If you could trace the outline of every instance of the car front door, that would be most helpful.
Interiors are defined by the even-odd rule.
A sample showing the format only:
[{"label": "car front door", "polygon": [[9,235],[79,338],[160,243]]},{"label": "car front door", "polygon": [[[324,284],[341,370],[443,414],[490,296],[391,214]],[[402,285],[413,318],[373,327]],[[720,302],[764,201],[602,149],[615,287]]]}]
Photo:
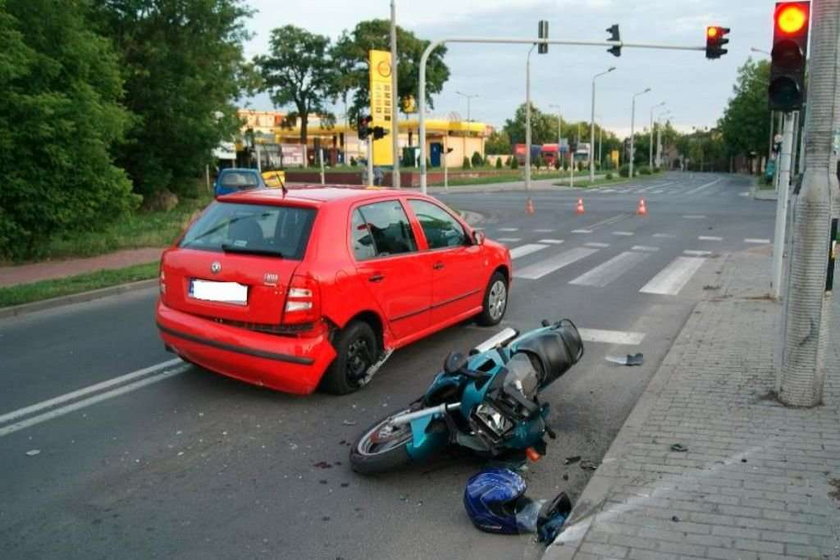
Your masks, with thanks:
[{"label": "car front door", "polygon": [[472,243],[468,233],[458,220],[442,207],[428,201],[417,199],[410,199],[409,204],[421,227],[427,242],[429,260],[433,271],[432,282],[431,324],[436,325],[447,321],[457,316],[480,307],[485,287],[487,281],[481,247]]},{"label": "car front door", "polygon": [[430,327],[430,308],[432,293],[432,269],[418,251],[418,246],[408,218],[399,200],[389,200],[361,206],[353,210],[351,220],[351,240],[357,271],[370,296],[375,302],[393,335],[397,339],[404,339]]}]

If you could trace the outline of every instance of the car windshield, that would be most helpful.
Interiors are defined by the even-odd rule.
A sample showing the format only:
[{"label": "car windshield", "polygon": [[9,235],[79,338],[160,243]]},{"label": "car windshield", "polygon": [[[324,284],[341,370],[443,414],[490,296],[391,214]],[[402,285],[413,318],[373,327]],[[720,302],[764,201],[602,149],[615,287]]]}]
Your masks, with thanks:
[{"label": "car windshield", "polygon": [[239,189],[245,189],[256,188],[259,184],[257,177],[257,175],[252,172],[226,172],[221,175],[220,182],[221,186],[228,188]]},{"label": "car windshield", "polygon": [[298,261],[303,257],[308,241],[315,213],[315,209],[290,206],[279,206],[215,202],[188,230],[179,246],[185,248],[213,251],[232,252],[281,257]]}]

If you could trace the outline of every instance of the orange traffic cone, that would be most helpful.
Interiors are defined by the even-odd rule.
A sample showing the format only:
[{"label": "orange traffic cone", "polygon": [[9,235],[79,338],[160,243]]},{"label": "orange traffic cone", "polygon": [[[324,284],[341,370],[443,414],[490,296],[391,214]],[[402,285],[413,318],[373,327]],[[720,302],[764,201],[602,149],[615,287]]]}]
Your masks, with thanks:
[{"label": "orange traffic cone", "polygon": [[535,208],[532,200],[530,197],[527,199],[526,206],[526,213],[532,216],[535,212]]},{"label": "orange traffic cone", "polygon": [[578,199],[575,211],[576,214],[583,214],[585,213],[584,204],[582,199]]},{"label": "orange traffic cone", "polygon": [[648,212],[647,211],[645,200],[641,197],[637,210],[637,215],[644,216],[646,216]]}]

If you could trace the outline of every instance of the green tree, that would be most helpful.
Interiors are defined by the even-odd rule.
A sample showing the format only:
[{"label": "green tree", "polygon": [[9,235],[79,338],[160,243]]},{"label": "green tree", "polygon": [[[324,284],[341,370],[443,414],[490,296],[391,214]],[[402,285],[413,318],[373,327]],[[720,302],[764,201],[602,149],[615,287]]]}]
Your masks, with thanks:
[{"label": "green tree", "polygon": [[[350,119],[355,120],[359,115],[369,112],[370,102],[369,79],[369,50],[390,50],[390,20],[376,20],[360,21],[352,31],[343,33],[332,50],[332,56],[335,66],[342,69],[342,77],[334,83],[334,94],[346,98],[350,91],[354,92],[352,105],[349,109]],[[418,94],[420,60],[424,51],[431,42],[417,38],[412,32],[397,26],[398,64],[398,99],[400,107],[411,98],[416,98]],[[443,60],[447,49],[441,46],[435,49],[428,58],[426,77],[426,101],[429,107],[433,107],[432,95],[441,92],[444,84],[448,79],[450,72]]]},{"label": "green tree", "polygon": [[276,107],[291,105],[296,109],[287,115],[287,120],[300,119],[300,141],[305,144],[308,136],[308,117],[313,114],[322,115],[330,122],[334,117],[327,109],[328,97],[335,91],[337,75],[330,57],[330,38],[290,25],[272,30],[269,55],[256,57],[255,62],[261,73],[265,90],[269,92],[272,101]]},{"label": "green tree", "polygon": [[0,135],[0,166],[4,185],[0,191],[0,258],[18,259],[36,257],[50,237],[72,230],[94,230],[121,217],[137,203],[125,173],[113,165],[109,150],[122,136],[130,121],[128,114],[118,103],[122,90],[118,59],[108,40],[90,31],[88,7],[84,2],[57,2],[50,0],[6,0],[0,11]]},{"label": "green tree", "polygon": [[511,151],[511,142],[507,132],[503,131],[493,131],[486,141],[485,146],[485,151],[489,154],[509,154]]},{"label": "green tree", "polygon": [[[556,116],[544,113],[532,104],[531,109],[531,120],[532,144],[539,144],[556,142],[557,136],[557,120]],[[513,119],[507,119],[503,128],[503,133],[507,135],[511,144],[524,144],[526,140],[526,129],[525,125],[526,117],[526,106],[523,102],[517,109],[514,115]]]},{"label": "green tree", "polygon": [[748,59],[744,65],[739,68],[737,80],[733,88],[734,95],[729,101],[719,125],[726,149],[730,155],[748,155],[752,152],[763,153],[768,149],[768,140],[770,132],[770,111],[768,105],[767,91],[769,82],[770,66],[768,61],[755,61]]},{"label": "green tree", "polygon": [[133,180],[136,191],[146,196],[165,189],[189,195],[186,186],[212,158],[212,150],[223,140],[233,137],[240,125],[233,105],[249,76],[242,55],[242,43],[248,36],[243,24],[250,13],[241,0],[92,0],[97,7],[101,32],[112,40],[121,56],[125,86],[124,104],[137,118],[126,142],[117,154],[117,160]]}]

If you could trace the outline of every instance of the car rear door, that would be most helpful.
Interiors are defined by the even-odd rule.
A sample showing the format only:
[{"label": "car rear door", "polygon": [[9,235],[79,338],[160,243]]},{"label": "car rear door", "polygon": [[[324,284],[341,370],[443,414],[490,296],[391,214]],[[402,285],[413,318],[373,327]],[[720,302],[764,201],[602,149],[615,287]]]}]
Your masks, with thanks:
[{"label": "car rear door", "polygon": [[393,199],[359,206],[352,210],[350,239],[357,269],[368,296],[372,298],[396,340],[404,339],[430,327],[429,311],[432,294],[432,271],[418,251],[418,246],[408,216],[399,200]]},{"label": "car rear door", "polygon": [[421,227],[427,243],[432,271],[432,283],[431,324],[436,325],[481,306],[484,289],[487,281],[481,247],[472,243],[468,232],[455,217],[442,207],[426,200],[416,199],[409,199],[408,203]]}]

